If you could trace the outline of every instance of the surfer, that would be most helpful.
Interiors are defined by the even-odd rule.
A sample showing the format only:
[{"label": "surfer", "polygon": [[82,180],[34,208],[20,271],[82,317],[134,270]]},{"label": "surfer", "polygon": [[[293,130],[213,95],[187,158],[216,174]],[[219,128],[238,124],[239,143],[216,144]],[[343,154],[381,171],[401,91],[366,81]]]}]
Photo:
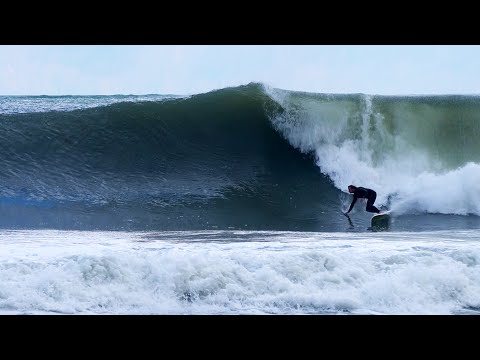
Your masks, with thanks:
[{"label": "surfer", "polygon": [[348,211],[344,214],[348,214],[352,209],[356,202],[358,198],[367,199],[366,211],[375,213],[379,214],[380,210],[373,205],[375,201],[376,197],[376,193],[374,190],[362,187],[357,187],[353,185],[349,185],[348,188],[349,193],[353,193],[353,200]]}]

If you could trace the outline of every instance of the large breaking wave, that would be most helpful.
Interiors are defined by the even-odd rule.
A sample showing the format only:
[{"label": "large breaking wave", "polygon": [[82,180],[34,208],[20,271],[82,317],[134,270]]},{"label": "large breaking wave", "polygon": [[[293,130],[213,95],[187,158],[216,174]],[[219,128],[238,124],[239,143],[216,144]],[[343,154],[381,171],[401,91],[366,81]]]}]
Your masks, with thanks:
[{"label": "large breaking wave", "polygon": [[68,97],[68,106],[59,105],[65,98],[36,97],[37,111],[21,105],[30,97],[3,97],[0,118],[0,204],[3,216],[0,221],[2,227],[29,227],[111,229],[179,229],[232,228],[294,230],[344,230],[345,218],[338,215],[351,199],[344,192],[349,183],[376,189],[379,205],[391,207],[399,214],[432,214],[480,215],[480,147],[479,142],[480,98],[473,96],[374,96],[359,94],[335,95],[296,92],[269,88],[258,83],[186,97],[163,96],[138,98]]}]

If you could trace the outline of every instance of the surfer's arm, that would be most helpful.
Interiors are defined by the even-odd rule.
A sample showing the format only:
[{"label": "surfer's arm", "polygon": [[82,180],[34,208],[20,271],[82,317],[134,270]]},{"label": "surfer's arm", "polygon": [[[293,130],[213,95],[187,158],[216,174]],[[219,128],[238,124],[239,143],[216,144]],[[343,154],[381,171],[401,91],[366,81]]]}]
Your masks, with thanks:
[{"label": "surfer's arm", "polygon": [[348,211],[347,210],[347,214],[351,211],[357,200],[357,196],[355,194],[352,201],[352,202]]}]

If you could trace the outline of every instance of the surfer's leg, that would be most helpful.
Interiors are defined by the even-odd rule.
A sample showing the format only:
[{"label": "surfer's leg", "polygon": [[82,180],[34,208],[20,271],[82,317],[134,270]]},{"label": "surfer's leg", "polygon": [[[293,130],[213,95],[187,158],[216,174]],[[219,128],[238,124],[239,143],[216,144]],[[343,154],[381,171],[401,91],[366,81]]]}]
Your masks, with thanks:
[{"label": "surfer's leg", "polygon": [[374,192],[372,192],[369,197],[367,201],[366,210],[367,211],[369,212],[380,213],[380,210],[374,206],[373,205],[376,199],[376,193]]}]

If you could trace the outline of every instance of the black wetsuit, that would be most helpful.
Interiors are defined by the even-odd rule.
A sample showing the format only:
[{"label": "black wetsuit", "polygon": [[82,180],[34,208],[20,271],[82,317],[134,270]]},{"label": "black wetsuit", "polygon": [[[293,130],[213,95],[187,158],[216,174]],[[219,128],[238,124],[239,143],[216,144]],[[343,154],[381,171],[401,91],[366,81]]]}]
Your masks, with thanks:
[{"label": "black wetsuit", "polygon": [[365,188],[361,187],[357,187],[353,194],[354,197],[349,209],[347,212],[348,213],[351,211],[356,202],[358,198],[366,198],[367,200],[366,211],[370,212],[379,213],[380,213],[380,210],[374,206],[373,205],[376,199],[376,192],[370,189]]}]

